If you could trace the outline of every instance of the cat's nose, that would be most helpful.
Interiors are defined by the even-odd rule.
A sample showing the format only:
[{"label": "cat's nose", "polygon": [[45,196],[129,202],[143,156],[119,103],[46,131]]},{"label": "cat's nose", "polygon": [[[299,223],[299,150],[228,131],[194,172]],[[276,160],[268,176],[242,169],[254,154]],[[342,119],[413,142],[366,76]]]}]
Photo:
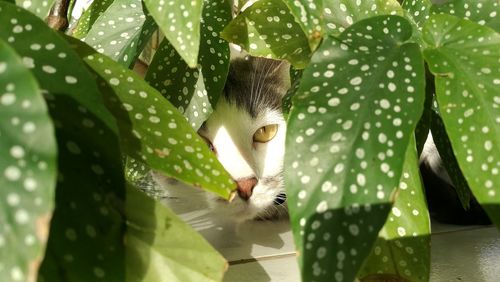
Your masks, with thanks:
[{"label": "cat's nose", "polygon": [[246,201],[251,197],[253,189],[256,186],[257,182],[257,178],[253,177],[252,178],[248,178],[237,180],[236,179],[237,186],[237,190],[238,194],[242,199]]}]

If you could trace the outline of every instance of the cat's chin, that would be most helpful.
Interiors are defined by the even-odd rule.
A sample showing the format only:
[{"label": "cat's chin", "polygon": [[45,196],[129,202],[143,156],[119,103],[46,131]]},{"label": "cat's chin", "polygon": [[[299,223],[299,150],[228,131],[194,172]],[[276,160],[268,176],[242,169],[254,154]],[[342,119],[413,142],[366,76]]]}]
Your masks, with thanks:
[{"label": "cat's chin", "polygon": [[212,210],[212,213],[218,217],[223,217],[235,222],[242,222],[252,220],[276,220],[289,218],[286,205],[276,206],[273,201],[265,204],[261,203],[257,206],[251,201],[244,201],[240,198],[235,198],[231,203],[223,199],[209,196],[208,203]]}]

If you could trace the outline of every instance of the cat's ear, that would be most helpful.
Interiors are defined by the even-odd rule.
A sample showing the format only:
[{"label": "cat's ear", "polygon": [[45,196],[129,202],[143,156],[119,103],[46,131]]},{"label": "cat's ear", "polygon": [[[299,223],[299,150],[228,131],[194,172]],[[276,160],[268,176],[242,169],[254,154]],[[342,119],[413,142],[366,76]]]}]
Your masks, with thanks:
[{"label": "cat's ear", "polygon": [[244,59],[248,57],[250,55],[238,45],[231,43],[229,43],[230,53],[230,60],[232,61],[240,59]]}]

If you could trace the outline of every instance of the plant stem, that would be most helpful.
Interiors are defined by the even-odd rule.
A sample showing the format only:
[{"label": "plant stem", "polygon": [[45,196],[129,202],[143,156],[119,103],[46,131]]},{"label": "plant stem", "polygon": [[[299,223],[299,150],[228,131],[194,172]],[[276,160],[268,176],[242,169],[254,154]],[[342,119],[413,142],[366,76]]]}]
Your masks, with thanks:
[{"label": "plant stem", "polygon": [[46,21],[49,27],[56,30],[63,31],[63,32],[67,29],[68,25],[67,14],[70,1],[68,0],[56,0],[54,4],[51,9]]}]

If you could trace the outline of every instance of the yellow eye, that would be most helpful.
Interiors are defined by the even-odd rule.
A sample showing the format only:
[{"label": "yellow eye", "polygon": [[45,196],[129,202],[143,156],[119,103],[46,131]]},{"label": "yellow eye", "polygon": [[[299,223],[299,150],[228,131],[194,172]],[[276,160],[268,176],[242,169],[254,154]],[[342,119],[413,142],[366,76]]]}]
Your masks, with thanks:
[{"label": "yellow eye", "polygon": [[278,130],[278,125],[276,124],[269,124],[271,125],[267,125],[260,128],[255,132],[253,136],[253,140],[254,142],[265,143],[273,139],[275,136]]}]

